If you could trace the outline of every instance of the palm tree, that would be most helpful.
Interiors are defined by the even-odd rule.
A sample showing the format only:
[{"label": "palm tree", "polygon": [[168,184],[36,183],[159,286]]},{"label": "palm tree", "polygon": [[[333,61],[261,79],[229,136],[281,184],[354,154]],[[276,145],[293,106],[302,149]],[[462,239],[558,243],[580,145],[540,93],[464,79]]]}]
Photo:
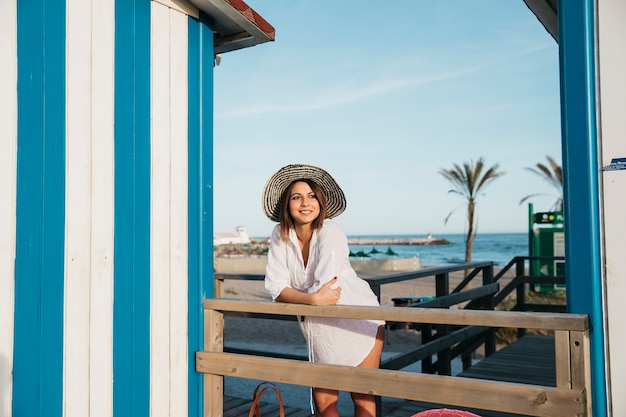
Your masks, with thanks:
[{"label": "palm tree", "polygon": [[[557,192],[557,199],[550,209],[550,211],[563,211],[563,192],[562,173],[562,169],[560,165],[556,163],[554,159],[549,156],[545,156],[549,164],[538,163],[533,167],[526,169],[538,175],[548,182],[552,186],[554,187]],[[531,194],[520,200],[520,204],[533,197],[547,194]]]},{"label": "palm tree", "polygon": [[[453,188],[448,192],[457,194],[464,198],[467,203],[467,214],[468,228],[466,238],[466,242],[465,263],[471,262],[472,254],[472,246],[476,231],[476,199],[488,184],[505,173],[498,170],[498,164],[494,165],[485,171],[484,158],[480,158],[476,161],[464,162],[462,166],[454,164],[452,169],[441,169],[440,173],[453,184]],[[446,224],[454,209],[447,216],[444,222]]]}]

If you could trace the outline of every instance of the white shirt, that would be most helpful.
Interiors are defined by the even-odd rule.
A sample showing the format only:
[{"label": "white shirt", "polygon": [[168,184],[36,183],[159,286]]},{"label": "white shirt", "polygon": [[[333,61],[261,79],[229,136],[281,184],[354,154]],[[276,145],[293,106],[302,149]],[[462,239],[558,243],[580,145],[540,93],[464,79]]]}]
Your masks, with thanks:
[{"label": "white shirt", "polygon": [[[342,288],[339,304],[346,305],[378,306],[379,302],[366,281],[358,277],[349,261],[349,250],[346,236],[338,224],[327,218],[320,230],[313,233],[310,244],[308,263],[305,267],[295,230],[291,229],[288,242],[283,242],[280,237],[280,225],[276,226],[272,232],[265,277],[265,286],[275,301],[284,288],[288,287],[304,292],[313,293],[334,277],[338,278],[337,285]],[[373,348],[378,328],[384,321],[313,317],[307,317],[304,321],[300,321],[301,328],[309,346],[309,359],[315,362],[353,366],[360,364]]]}]

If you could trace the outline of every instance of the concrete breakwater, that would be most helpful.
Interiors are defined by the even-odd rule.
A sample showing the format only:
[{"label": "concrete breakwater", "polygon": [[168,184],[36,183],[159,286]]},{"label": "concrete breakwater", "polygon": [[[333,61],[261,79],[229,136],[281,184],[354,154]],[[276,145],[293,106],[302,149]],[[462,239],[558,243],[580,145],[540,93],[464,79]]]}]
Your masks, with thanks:
[{"label": "concrete breakwater", "polygon": [[427,237],[425,238],[371,238],[348,238],[348,244],[351,245],[445,245],[452,243],[446,239],[440,238]]},{"label": "concrete breakwater", "polygon": [[[256,241],[249,245],[233,244],[216,246],[214,260],[214,271],[220,273],[253,273],[260,274],[264,273],[267,259],[265,255],[269,246],[268,241]],[[402,272],[415,271],[421,269],[421,262],[419,256],[409,257],[384,256],[371,258],[367,257],[357,257],[350,257],[350,262],[357,273],[368,276],[388,272]],[[403,237],[396,238],[382,237],[364,237],[348,238],[348,244],[354,246],[363,245],[374,246],[411,245],[446,245],[452,243],[445,239],[428,236],[423,238]]]}]

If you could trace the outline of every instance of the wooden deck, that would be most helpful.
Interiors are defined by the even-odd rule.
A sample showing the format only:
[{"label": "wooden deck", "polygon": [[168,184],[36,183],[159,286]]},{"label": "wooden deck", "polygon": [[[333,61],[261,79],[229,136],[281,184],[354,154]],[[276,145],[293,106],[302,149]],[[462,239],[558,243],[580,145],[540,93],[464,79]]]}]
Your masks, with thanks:
[{"label": "wooden deck", "polygon": [[556,386],[556,379],[554,341],[554,337],[531,334],[527,334],[514,343],[505,347],[489,357],[476,364],[461,374],[461,376],[520,383],[526,383],[545,386]]},{"label": "wooden deck", "polygon": [[[492,355],[480,361],[458,376],[483,379],[550,386],[556,386],[554,337],[529,334],[517,341],[501,349]],[[436,408],[455,408],[444,404],[439,404],[382,398],[383,417],[409,417],[420,411]],[[224,397],[224,417],[232,417],[244,415],[250,410],[251,400],[231,397]],[[285,407],[285,416],[290,417],[301,417],[310,416],[309,404],[302,404],[302,408]],[[523,417],[518,414],[510,414],[484,410],[466,409],[483,417]],[[278,406],[264,401],[261,412],[264,417],[279,417]]]}]

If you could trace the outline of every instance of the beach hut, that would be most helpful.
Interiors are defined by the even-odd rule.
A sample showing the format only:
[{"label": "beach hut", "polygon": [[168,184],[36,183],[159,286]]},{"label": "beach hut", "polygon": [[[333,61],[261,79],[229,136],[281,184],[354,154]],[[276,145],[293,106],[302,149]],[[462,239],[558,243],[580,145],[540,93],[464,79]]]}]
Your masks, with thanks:
[{"label": "beach hut", "polygon": [[202,409],[201,375],[195,373],[195,353],[202,344],[202,299],[212,296],[212,180],[213,72],[217,55],[274,40],[274,28],[241,0],[8,0],[0,2],[0,305],[0,416],[199,416]]},{"label": "beach hut", "polygon": [[[211,193],[213,67],[216,55],[274,39],[272,27],[240,0],[0,0],[0,330],[0,416],[197,416],[201,414],[201,377],[194,372],[194,354],[202,340],[201,300],[212,296]],[[626,358],[621,354],[626,342],[626,327],[620,323],[626,312],[626,258],[623,254],[626,219],[623,214],[626,179],[625,119],[626,97],[626,3],[622,0],[524,0],[559,44],[562,121],[568,307],[570,312],[589,314],[592,331],[590,336],[593,416],[626,416]]]}]

